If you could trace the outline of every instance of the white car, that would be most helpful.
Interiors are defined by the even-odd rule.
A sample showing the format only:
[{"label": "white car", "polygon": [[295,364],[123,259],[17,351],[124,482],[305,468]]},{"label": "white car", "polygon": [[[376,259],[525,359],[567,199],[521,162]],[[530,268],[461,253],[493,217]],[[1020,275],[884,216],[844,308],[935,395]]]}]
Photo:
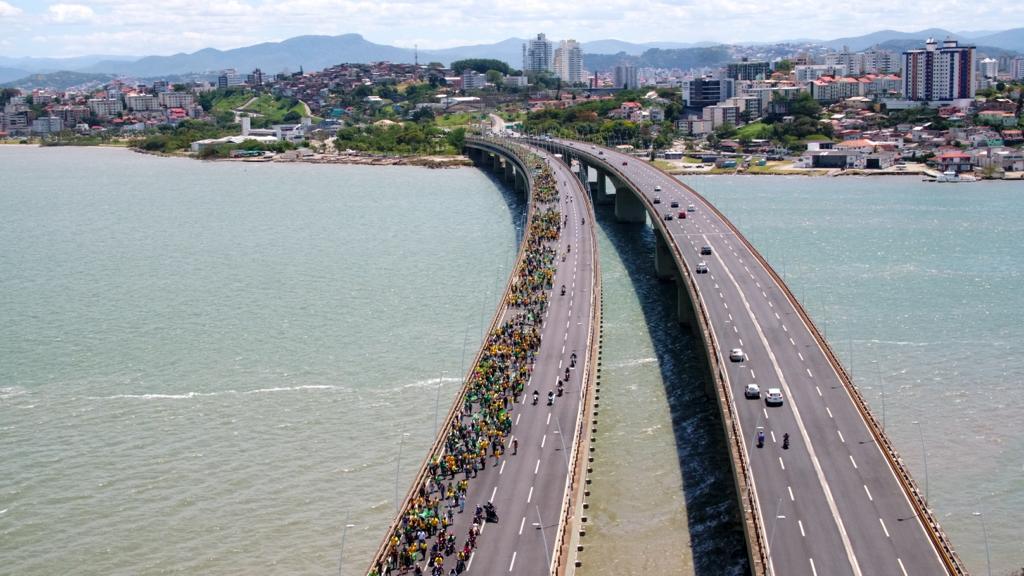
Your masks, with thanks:
[{"label": "white car", "polygon": [[656,185],[654,188],[655,191],[661,191],[662,189],[660,185]]},{"label": "white car", "polygon": [[695,212],[696,207],[695,206],[694,204],[689,204],[687,207],[687,211],[690,212]]},{"label": "white car", "polygon": [[758,384],[753,383],[746,385],[744,392],[745,398],[751,399],[755,399],[760,398],[761,394]]},{"label": "white car", "polygon": [[697,274],[704,274],[708,273],[708,268],[705,262],[702,262],[698,263],[695,270]]},{"label": "white car", "polygon": [[783,403],[783,396],[781,390],[778,388],[769,388],[766,395],[765,400],[766,405],[773,406],[781,406]]},{"label": "white car", "polygon": [[730,355],[730,360],[734,362],[744,362],[747,358],[744,352],[740,348],[736,348],[731,350]]}]

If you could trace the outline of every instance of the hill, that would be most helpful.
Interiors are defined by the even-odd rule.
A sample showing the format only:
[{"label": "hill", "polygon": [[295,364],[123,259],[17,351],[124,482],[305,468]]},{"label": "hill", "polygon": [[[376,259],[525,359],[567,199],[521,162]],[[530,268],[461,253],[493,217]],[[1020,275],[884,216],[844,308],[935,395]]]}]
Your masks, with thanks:
[{"label": "hill", "polygon": [[998,47],[1007,50],[1012,50],[1018,52],[1024,52],[1024,28],[1018,28],[974,38],[972,41],[980,45],[985,45]]},{"label": "hill", "polygon": [[27,70],[16,68],[0,67],[0,83],[10,82],[27,76],[31,74],[31,72]]},{"label": "hill", "polygon": [[610,71],[617,65],[630,65],[644,67],[677,68],[684,69],[721,66],[733,59],[730,47],[723,45],[714,46],[673,49],[651,48],[646,50],[638,56],[631,55],[623,51],[616,54],[584,54],[584,61],[586,68],[593,71]]},{"label": "hill", "polygon": [[65,90],[70,88],[89,84],[96,85],[106,84],[117,77],[112,74],[88,73],[69,71],[59,71],[43,74],[34,74],[3,84],[3,86],[19,88],[26,91],[37,89],[44,89]]},{"label": "hill", "polygon": [[829,48],[840,50],[845,46],[852,51],[861,51],[876,45],[898,40],[912,40],[919,41],[922,45],[924,40],[930,37],[940,40],[950,37],[957,38],[956,34],[944,29],[933,28],[914,32],[903,32],[891,30],[884,30],[860,36],[841,38],[820,43]]}]

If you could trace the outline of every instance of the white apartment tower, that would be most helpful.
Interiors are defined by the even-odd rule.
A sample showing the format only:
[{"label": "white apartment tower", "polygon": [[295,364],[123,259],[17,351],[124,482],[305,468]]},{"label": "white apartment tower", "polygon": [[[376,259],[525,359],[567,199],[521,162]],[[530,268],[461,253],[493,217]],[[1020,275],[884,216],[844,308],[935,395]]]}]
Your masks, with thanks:
[{"label": "white apartment tower", "polygon": [[527,73],[534,72],[553,71],[552,42],[548,41],[545,34],[541,33],[537,35],[536,39],[532,39],[523,45],[523,71]]},{"label": "white apartment tower", "polygon": [[561,41],[559,46],[554,53],[554,70],[557,76],[564,82],[571,84],[579,83],[583,82],[583,65],[582,50],[578,42],[572,39]]},{"label": "white apartment tower", "polygon": [[957,40],[947,39],[941,44],[929,38],[924,49],[916,49],[907,51],[902,53],[903,83],[903,94],[906,99],[921,101],[948,101],[958,99],[973,98],[975,94],[974,69],[974,46],[959,46]]}]

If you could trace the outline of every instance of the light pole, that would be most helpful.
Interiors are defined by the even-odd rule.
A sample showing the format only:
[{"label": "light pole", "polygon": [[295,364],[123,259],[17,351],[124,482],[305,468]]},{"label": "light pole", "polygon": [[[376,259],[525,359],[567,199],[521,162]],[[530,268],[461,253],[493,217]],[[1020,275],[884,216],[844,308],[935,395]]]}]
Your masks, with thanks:
[{"label": "light pole", "polygon": [[916,420],[911,423],[918,427],[919,435],[921,443],[923,463],[924,464],[925,480],[925,504],[928,505],[928,469],[926,451],[925,443],[923,434],[923,430],[919,421]]},{"label": "light pole", "polygon": [[338,572],[339,576],[342,576],[342,568],[343,554],[347,532],[348,528],[356,526],[347,522],[350,518],[350,513],[346,515],[346,522],[343,528],[340,550],[339,551],[339,568]]},{"label": "light pole", "polygon": [[986,552],[987,570],[987,575],[991,576],[991,567],[989,543],[988,538],[987,531],[987,527],[984,516],[981,511],[976,511],[971,514],[977,517],[981,520],[985,545]]},{"label": "light pole", "polygon": [[439,406],[439,400],[441,388],[444,378],[446,374],[446,371],[441,371],[441,375],[438,382],[435,400],[435,417],[433,430],[436,434],[438,428]]},{"label": "light pole", "polygon": [[541,518],[539,509],[539,505],[535,505],[535,508],[538,520],[537,525],[538,528],[541,532],[543,544],[547,561],[548,569],[549,571],[551,568],[551,561],[550,550],[549,550],[544,530],[544,526]]},{"label": "light pole", "polygon": [[886,421],[885,398],[885,394],[884,381],[881,376],[880,363],[879,361],[875,361],[877,376],[881,391],[881,400],[882,422],[882,426],[883,432],[885,431]]},{"label": "light pole", "polygon": [[398,455],[396,461],[396,468],[394,485],[395,497],[395,513],[397,518],[400,507],[398,483],[402,450],[404,442],[404,438],[410,434],[403,432],[400,437],[400,441]]},{"label": "light pole", "polygon": [[782,498],[783,497],[779,497],[777,503],[775,514],[772,525],[771,533],[769,537],[768,548],[768,562],[771,566],[771,549],[774,537],[776,530],[777,521],[780,516],[779,514],[781,506]]}]

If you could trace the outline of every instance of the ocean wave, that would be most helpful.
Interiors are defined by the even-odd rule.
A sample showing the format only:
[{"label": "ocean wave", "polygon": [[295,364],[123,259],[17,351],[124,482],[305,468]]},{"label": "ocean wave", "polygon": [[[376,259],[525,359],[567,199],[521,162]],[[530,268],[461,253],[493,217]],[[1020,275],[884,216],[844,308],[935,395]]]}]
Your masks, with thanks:
[{"label": "ocean wave", "polygon": [[447,377],[439,378],[431,378],[415,381],[401,386],[401,388],[407,389],[410,388],[434,388],[440,383],[450,383],[452,382],[461,383],[463,378]]},{"label": "ocean wave", "polygon": [[897,341],[882,340],[874,339],[870,339],[865,341],[874,344],[878,344],[896,346],[900,346],[923,347],[932,345],[932,342]]},{"label": "ocean wave", "polygon": [[657,358],[653,357],[640,358],[630,359],[610,364],[605,367],[608,369],[615,369],[628,368],[640,366],[655,363],[657,362]]},{"label": "ocean wave", "polygon": [[286,387],[273,387],[239,391],[235,389],[215,392],[198,392],[192,391],[176,394],[155,393],[139,394],[120,394],[102,397],[89,397],[93,399],[101,399],[105,400],[118,399],[167,399],[174,400],[235,395],[245,395],[312,390],[344,390],[343,386],[329,385],[301,385]]},{"label": "ocean wave", "polygon": [[0,387],[0,400],[4,400],[28,394],[28,392],[25,388],[18,386],[13,386],[9,387]]}]

